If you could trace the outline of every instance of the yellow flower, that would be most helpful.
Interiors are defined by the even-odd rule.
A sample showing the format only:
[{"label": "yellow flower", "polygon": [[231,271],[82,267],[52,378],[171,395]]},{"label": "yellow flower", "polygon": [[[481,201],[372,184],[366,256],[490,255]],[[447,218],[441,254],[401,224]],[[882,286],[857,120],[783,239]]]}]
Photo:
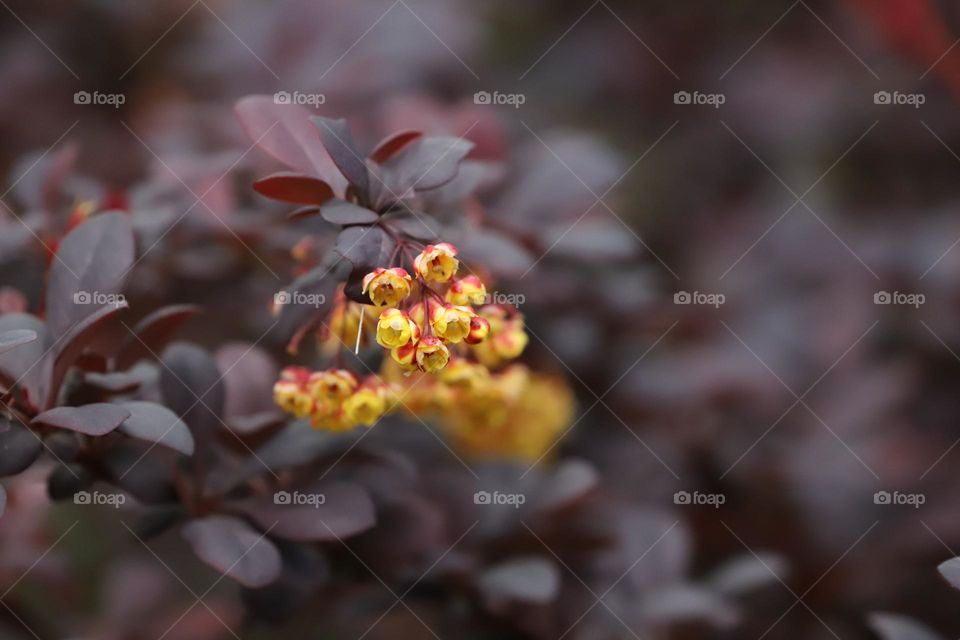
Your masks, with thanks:
[{"label": "yellow flower", "polygon": [[356,378],[351,372],[341,369],[330,369],[332,370],[319,371],[311,374],[306,386],[309,392],[317,401],[342,400],[351,394],[356,388],[358,383]]},{"label": "yellow flower", "polygon": [[473,316],[470,322],[470,329],[468,334],[463,340],[469,344],[477,344],[484,341],[490,333],[490,324],[488,320],[481,316]]},{"label": "yellow flower", "polygon": [[343,405],[343,410],[347,417],[355,423],[371,426],[377,422],[387,410],[387,404],[384,395],[374,388],[361,388],[346,399]]},{"label": "yellow flower", "polygon": [[419,328],[407,314],[395,308],[388,308],[381,313],[377,327],[376,340],[382,347],[390,349],[402,346],[408,343],[419,339],[420,332]]},{"label": "yellow flower", "polygon": [[362,281],[362,292],[367,294],[375,306],[386,306],[395,307],[410,294],[411,290],[410,284],[412,280],[409,274],[403,268],[394,268],[388,269],[379,268],[366,275]]},{"label": "yellow flower", "polygon": [[432,314],[431,323],[437,335],[447,341],[454,344],[461,342],[469,334],[471,327],[471,320],[475,313],[468,307],[446,306],[436,305]]},{"label": "yellow flower", "polygon": [[480,315],[489,322],[488,337],[474,347],[474,353],[480,362],[490,367],[499,366],[504,361],[519,357],[527,346],[529,338],[524,329],[522,316],[518,312],[510,316],[502,307],[494,306],[486,306],[479,310]]},{"label": "yellow flower", "polygon": [[417,368],[416,361],[417,347],[417,343],[413,342],[409,342],[402,346],[391,349],[391,356],[393,360],[405,370],[412,370]]},{"label": "yellow flower", "polygon": [[450,361],[440,374],[440,379],[443,383],[454,387],[475,388],[485,383],[489,380],[489,370],[482,365],[472,363],[462,358],[458,358]]},{"label": "yellow flower", "polygon": [[480,305],[484,304],[487,294],[484,284],[476,275],[469,275],[461,279],[454,279],[452,284],[446,295],[446,301],[456,305],[464,306],[467,305]]},{"label": "yellow flower", "polygon": [[427,336],[420,341],[417,345],[416,352],[416,361],[419,368],[424,371],[429,372],[439,371],[445,367],[449,359],[449,352],[446,346],[435,336]]},{"label": "yellow flower", "polygon": [[504,359],[513,359],[520,356],[529,342],[529,339],[521,324],[511,320],[509,327],[504,331],[493,338],[493,346],[498,355]]},{"label": "yellow flower", "polygon": [[274,399],[277,405],[284,411],[293,415],[298,418],[303,418],[310,414],[314,403],[310,395],[304,390],[300,384],[290,380],[280,380],[275,383],[273,390]]},{"label": "yellow flower", "polygon": [[337,432],[342,432],[351,430],[356,426],[356,422],[349,418],[342,407],[338,407],[331,411],[317,411],[311,415],[311,426],[315,429],[320,429]]},{"label": "yellow flower", "polygon": [[440,243],[436,245],[427,245],[414,261],[414,268],[419,275],[426,280],[432,280],[438,282],[446,282],[454,276],[459,267],[459,262],[456,257],[457,253],[456,247],[449,243]]}]

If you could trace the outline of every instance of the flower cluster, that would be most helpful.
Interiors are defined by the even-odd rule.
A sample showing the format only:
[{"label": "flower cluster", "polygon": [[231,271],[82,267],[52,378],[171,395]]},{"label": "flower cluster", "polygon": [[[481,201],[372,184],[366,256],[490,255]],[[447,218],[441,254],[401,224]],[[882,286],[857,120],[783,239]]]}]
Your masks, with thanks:
[{"label": "flower cluster", "polygon": [[[376,342],[389,351],[393,361],[408,371],[438,372],[445,368],[456,351],[465,351],[468,346],[475,347],[477,359],[494,364],[519,356],[526,344],[522,321],[517,314],[508,320],[506,311],[496,306],[483,306],[478,310],[475,306],[484,304],[487,296],[483,282],[475,275],[456,278],[460,266],[456,247],[448,242],[425,246],[412,262],[416,280],[402,267],[378,268],[363,278],[363,290],[377,307],[385,307],[377,320]],[[484,345],[489,337],[495,338],[491,345]],[[496,332],[491,322],[496,322]]]},{"label": "flower cluster", "polygon": [[274,386],[274,399],[283,410],[299,418],[309,418],[313,428],[334,431],[348,431],[359,425],[372,426],[391,408],[393,395],[391,387],[383,382],[376,376],[369,376],[361,381],[352,372],[342,369],[331,369],[313,372],[303,367],[287,367],[281,372],[281,376]]},{"label": "flower cluster", "polygon": [[[325,353],[341,357],[344,347],[366,344],[369,333],[387,352],[380,377],[370,376],[362,383],[351,373],[341,368],[315,372],[296,367],[285,369],[275,388],[275,399],[282,409],[299,418],[309,417],[313,427],[341,432],[362,424],[371,425],[396,405],[405,404],[399,390],[414,388],[405,383],[416,372],[429,375],[432,382],[410,397],[410,411],[448,417],[446,424],[458,424],[456,437],[466,450],[490,450],[495,441],[513,453],[539,451],[561,422],[552,418],[569,413],[562,410],[566,403],[540,396],[534,402],[561,408],[557,412],[543,411],[527,419],[532,426],[511,434],[506,414],[515,414],[532,392],[536,396],[545,384],[522,367],[512,367],[500,373],[491,372],[520,356],[528,342],[521,314],[512,308],[487,304],[487,290],[478,275],[456,276],[460,268],[457,248],[449,243],[427,245],[416,255],[406,254],[413,275],[402,265],[376,267],[361,279],[361,291],[380,312],[379,316],[367,312],[367,305],[349,300],[341,287],[331,311],[317,337]],[[453,418],[455,403],[463,417]]]}]

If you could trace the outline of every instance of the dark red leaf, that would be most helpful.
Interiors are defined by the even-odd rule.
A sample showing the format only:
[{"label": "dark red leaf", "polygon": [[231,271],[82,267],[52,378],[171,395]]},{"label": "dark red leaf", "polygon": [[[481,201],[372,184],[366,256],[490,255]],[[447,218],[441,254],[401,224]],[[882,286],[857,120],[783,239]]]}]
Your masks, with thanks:
[{"label": "dark red leaf", "polygon": [[365,304],[371,304],[369,297],[362,292],[362,278],[377,267],[388,267],[396,245],[392,238],[384,231],[378,227],[349,227],[338,234],[336,251],[353,265],[344,287],[344,294],[353,301]]},{"label": "dark red leaf", "polygon": [[292,221],[302,219],[319,214],[320,210],[318,206],[306,206],[297,209],[287,215],[287,219]]},{"label": "dark red leaf", "polygon": [[397,196],[402,196],[407,189],[427,190],[439,187],[453,179],[457,174],[460,164],[475,145],[464,138],[440,137],[428,137],[419,139],[408,145],[382,165],[384,178],[387,185]]},{"label": "dark red leaf", "polygon": [[46,325],[39,319],[29,314],[13,313],[0,316],[0,331],[23,329],[32,331],[38,335],[38,339],[0,354],[0,374],[9,379],[9,383],[17,382],[18,386],[24,389],[31,404],[37,408],[42,408],[47,397],[53,365],[53,355],[49,352],[50,340]]},{"label": "dark red leaf", "polygon": [[104,403],[97,403],[78,407],[58,407],[42,413],[32,420],[30,424],[40,424],[74,431],[92,436],[102,436],[118,428],[131,415],[128,410],[119,405]]},{"label": "dark red leaf", "polygon": [[267,351],[255,345],[241,342],[227,343],[217,351],[214,357],[219,369],[224,372],[223,382],[225,387],[225,417],[252,416],[266,412],[275,413],[277,409],[272,396],[272,387],[278,376],[278,365]]},{"label": "dark red leaf", "polygon": [[5,489],[0,485],[0,517],[2,517],[5,512],[7,498]]},{"label": "dark red leaf", "polygon": [[141,359],[152,358],[163,351],[172,336],[183,322],[201,311],[199,306],[191,305],[174,305],[165,307],[151,313],[139,321],[133,328],[132,333],[125,336],[116,359],[116,370],[126,370]]},{"label": "dark red leaf", "polygon": [[321,215],[325,220],[334,224],[345,225],[368,225],[376,222],[379,218],[378,214],[367,208],[339,199],[335,199],[329,201],[322,205],[320,209]]},{"label": "dark red leaf", "polygon": [[362,198],[369,194],[369,174],[362,156],[357,149],[353,141],[349,127],[344,119],[333,119],[315,115],[311,119],[318,130],[324,146],[335,164]]},{"label": "dark red leaf", "polygon": [[234,517],[219,515],[213,515],[205,518],[191,521],[182,530],[183,535],[201,560],[218,571],[234,579],[245,586],[255,588],[269,584],[278,578],[282,569],[281,557],[276,547],[264,536],[254,530],[244,521]]},{"label": "dark red leaf", "polygon": [[195,345],[187,343],[173,343],[163,354],[160,382],[164,403],[190,427],[199,442],[221,427],[221,416],[224,405],[224,390],[221,373],[211,355],[203,349]]},{"label": "dark red leaf", "polygon": [[122,407],[129,411],[130,417],[121,425],[120,430],[130,436],[150,442],[161,444],[169,448],[189,456],[194,453],[194,441],[191,433],[185,424],[169,409],[156,403],[143,401],[132,401],[120,403]]},{"label": "dark red leaf", "polygon": [[262,179],[254,183],[253,188],[260,194],[273,199],[298,204],[320,204],[334,197],[333,189],[325,181],[300,174],[290,173],[277,173]]},{"label": "dark red leaf", "polygon": [[319,485],[306,489],[294,491],[281,491],[269,497],[234,503],[236,509],[252,518],[261,527],[268,528],[272,526],[271,534],[283,538],[299,541],[334,541],[347,538],[372,528],[376,521],[374,505],[366,490],[354,483],[338,482]]},{"label": "dark red leaf", "polygon": [[348,182],[337,168],[321,141],[316,129],[310,122],[310,112],[300,106],[288,104],[276,104],[272,96],[257,95],[244,98],[236,104],[235,110],[242,125],[251,140],[267,153],[301,173],[317,177],[330,185],[338,196],[343,196]]},{"label": "dark red leaf", "polygon": [[60,337],[78,322],[102,308],[114,304],[121,290],[127,271],[134,261],[134,243],[132,223],[129,215],[117,211],[93,216],[70,232],[60,243],[50,269],[46,293],[47,322],[52,336]]},{"label": "dark red leaf", "polygon": [[117,313],[128,307],[124,301],[121,305],[102,307],[93,313],[72,326],[61,340],[59,345],[59,349],[55,356],[49,394],[46,404],[48,408],[55,404],[60,386],[71,366],[73,366],[89,343],[94,342],[112,326],[106,321]]},{"label": "dark red leaf", "polygon": [[369,155],[370,160],[375,162],[381,164],[388,160],[399,151],[414,140],[422,137],[424,135],[419,131],[409,130],[396,133],[389,136],[379,143]]}]

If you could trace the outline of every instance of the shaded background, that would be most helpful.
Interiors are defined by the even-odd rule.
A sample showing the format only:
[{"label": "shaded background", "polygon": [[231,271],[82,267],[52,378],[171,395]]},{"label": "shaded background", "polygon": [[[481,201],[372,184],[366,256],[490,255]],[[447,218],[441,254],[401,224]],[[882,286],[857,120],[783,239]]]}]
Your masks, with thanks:
[{"label": "shaded background", "polygon": [[[559,523],[557,559],[573,610],[565,624],[510,631],[522,637],[593,637],[870,638],[865,616],[876,609],[910,614],[949,636],[960,632],[955,596],[935,570],[960,547],[955,474],[960,354],[960,231],[955,188],[960,172],[957,96],[960,89],[960,16],[952,3],[921,1],[661,3],[635,2],[298,1],[4,2],[0,14],[0,166],[5,169],[0,307],[9,310],[38,305],[45,259],[30,237],[54,238],[67,224],[71,202],[30,202],[25,188],[75,153],[71,193],[125,203],[147,230],[175,228],[138,266],[128,297],[144,313],[166,302],[200,302],[208,312],[189,326],[188,337],[212,349],[234,340],[256,341],[270,322],[268,301],[295,268],[288,252],[306,231],[283,224],[283,209],[254,195],[248,184],[275,164],[249,146],[230,109],[242,95],[283,91],[323,94],[322,114],[348,117],[365,148],[393,129],[413,128],[469,137],[478,145],[473,157],[503,162],[503,180],[480,195],[494,215],[541,233],[543,252],[498,289],[523,293],[532,337],[527,361],[566,377],[579,398],[575,424],[543,466],[583,459],[598,469],[598,513],[632,543],[605,564],[643,574],[629,590],[615,589],[578,624],[569,625],[612,584],[603,560],[585,567],[576,562],[582,524]],[[68,507],[48,507],[40,478],[20,479],[23,497],[0,525],[2,600],[14,602],[2,633],[25,638],[16,613],[62,610],[66,629],[51,625],[39,637],[128,637],[110,620],[142,612],[112,611],[110,595],[142,571],[182,600],[160,632],[196,599],[120,527],[109,510],[78,520]],[[736,607],[659,593],[675,580],[715,580],[718,567],[755,554],[766,560]],[[354,614],[350,591],[330,618],[304,610],[283,624],[333,638],[360,636],[330,622]],[[153,547],[199,597],[214,580],[167,540]],[[417,461],[428,470],[459,466],[432,439],[392,434],[401,450],[428,448]],[[717,627],[647,631],[649,620],[681,618],[680,610],[713,620]],[[209,597],[227,621],[243,618],[234,587],[220,582]],[[123,106],[74,104],[76,91],[123,94]],[[674,504],[677,490],[724,496],[721,507]],[[520,107],[475,105],[477,91],[522,95]],[[214,637],[231,636],[199,606],[185,619]],[[393,637],[432,637],[416,621],[388,619]],[[876,504],[877,491],[922,496],[921,506]],[[877,292],[923,295],[922,304],[876,304]],[[676,304],[679,291],[723,297],[720,305]],[[677,104],[676,93],[722,96],[723,104]],[[260,343],[276,362],[287,363],[282,335]],[[877,104],[875,92],[887,92],[921,104]],[[73,524],[77,527],[50,555],[41,554]],[[682,541],[650,547],[665,530]],[[258,623],[249,637],[279,633]]]}]

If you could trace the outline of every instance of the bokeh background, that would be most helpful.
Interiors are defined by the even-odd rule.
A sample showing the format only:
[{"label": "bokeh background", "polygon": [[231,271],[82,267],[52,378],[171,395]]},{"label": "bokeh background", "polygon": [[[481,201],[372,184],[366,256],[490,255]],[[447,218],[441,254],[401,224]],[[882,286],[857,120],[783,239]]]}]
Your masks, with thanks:
[{"label": "bokeh background", "polygon": [[[0,222],[0,312],[37,308],[46,259],[36,238],[55,239],[81,198],[118,203],[134,213],[140,232],[159,241],[128,284],[131,306],[144,313],[170,302],[202,304],[206,312],[190,323],[185,336],[213,350],[256,341],[265,360],[245,373],[268,389],[277,366],[290,362],[283,336],[262,336],[270,321],[269,300],[295,270],[290,251],[306,230],[283,222],[283,208],[256,196],[248,185],[277,165],[250,145],[231,110],[241,96],[282,91],[324,96],[318,112],[348,119],[365,148],[390,131],[409,128],[466,136],[478,145],[471,157],[500,165],[499,179],[479,194],[493,215],[537,234],[540,250],[497,288],[523,294],[531,338],[526,360],[567,380],[578,400],[572,427],[528,477],[550,486],[557,468],[589,476],[588,504],[545,520],[483,522],[487,558],[518,548],[547,558],[562,583],[556,600],[498,611],[499,626],[457,627],[459,601],[419,588],[410,596],[420,617],[399,606],[369,628],[395,599],[379,580],[329,583],[299,600],[290,593],[250,594],[196,565],[175,535],[160,536],[146,548],[120,525],[121,514],[47,502],[42,469],[7,482],[12,501],[0,525],[0,636],[7,638],[154,638],[387,637],[684,638],[876,638],[868,623],[876,610],[908,615],[951,638],[960,632],[956,595],[935,568],[960,550],[958,455],[960,400],[960,224],[956,186],[960,177],[960,13],[954,3],[933,0],[753,1],[724,2],[381,0],[141,0],[2,0],[0,10]],[[400,539],[448,548],[471,520],[436,496],[466,471],[421,425],[400,425],[369,444],[408,454],[422,475],[415,508],[399,512],[358,549]],[[471,470],[503,490],[521,474],[470,461]],[[123,105],[76,104],[75,92],[123,95]],[[314,579],[332,569],[312,555],[301,564]],[[70,187],[44,197],[43,180],[62,175]],[[404,585],[383,562],[385,583]]]}]

